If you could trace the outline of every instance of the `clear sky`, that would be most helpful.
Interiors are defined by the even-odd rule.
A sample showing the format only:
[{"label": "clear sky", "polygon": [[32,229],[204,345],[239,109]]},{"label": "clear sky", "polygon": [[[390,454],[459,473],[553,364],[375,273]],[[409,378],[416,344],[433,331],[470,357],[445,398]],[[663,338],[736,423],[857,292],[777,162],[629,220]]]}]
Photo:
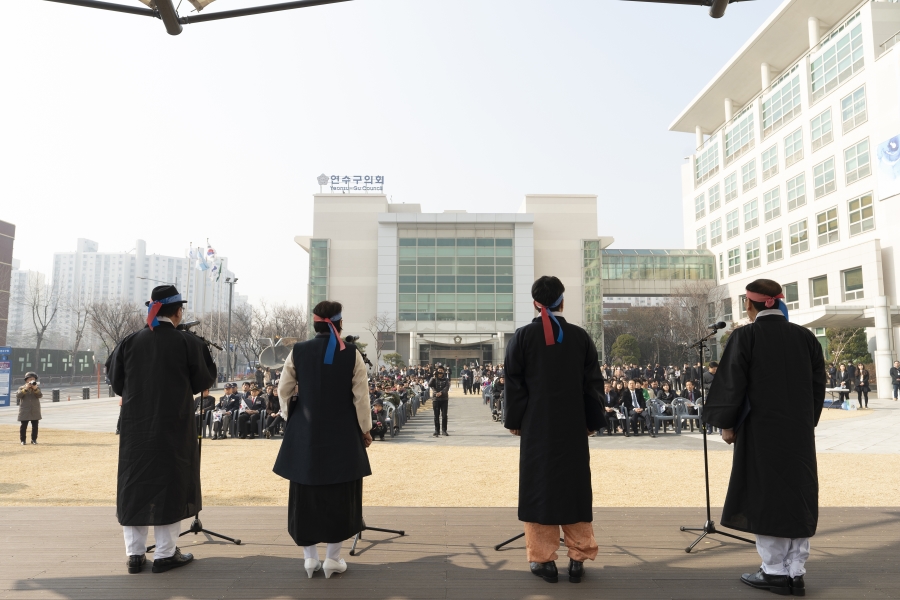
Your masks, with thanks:
[{"label": "clear sky", "polygon": [[[424,211],[515,212],[527,193],[582,193],[599,195],[599,233],[616,237],[615,247],[682,247],[680,166],[692,151],[694,135],[667,132],[668,125],[780,3],[776,0],[732,4],[723,20],[710,19],[705,8],[597,0],[367,0],[188,26],[180,37],[170,37],[156,19],[32,0],[3,0],[0,118],[0,218],[17,224],[15,255],[24,267],[50,272],[53,251],[73,251],[78,236],[97,240],[101,251],[128,251],[145,238],[150,253],[181,255],[190,243],[211,243],[241,278],[236,291],[256,300],[305,303],[308,258],[292,237],[312,232],[312,199],[318,174],[384,175],[386,193],[396,202],[421,202]],[[277,1],[217,0],[208,12]],[[139,6],[138,0],[113,0]]]}]

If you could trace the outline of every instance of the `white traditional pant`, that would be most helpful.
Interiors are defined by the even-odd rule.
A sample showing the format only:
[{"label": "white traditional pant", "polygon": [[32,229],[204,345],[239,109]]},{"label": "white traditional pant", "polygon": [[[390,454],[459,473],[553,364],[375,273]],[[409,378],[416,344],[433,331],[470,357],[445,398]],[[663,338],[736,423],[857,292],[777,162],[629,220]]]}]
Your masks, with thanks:
[{"label": "white traditional pant", "polygon": [[[181,521],[169,525],[153,526],[154,532],[155,546],[154,560],[168,558],[174,555],[178,537],[181,532]],[[124,536],[126,547],[126,552],[128,556],[145,554],[147,547],[147,538],[150,526],[123,526]]]},{"label": "white traditional pant", "polygon": [[[336,561],[339,560],[342,546],[342,542],[336,543],[328,543],[326,549],[326,558],[331,559]],[[304,558],[307,559],[313,558],[314,559],[319,560],[318,547],[315,545],[302,547],[304,548]]]},{"label": "white traditional pant", "polygon": [[757,549],[762,561],[762,570],[769,575],[787,575],[791,577],[803,576],[806,572],[805,566],[810,554],[810,538],[785,538],[757,535],[756,540]]}]

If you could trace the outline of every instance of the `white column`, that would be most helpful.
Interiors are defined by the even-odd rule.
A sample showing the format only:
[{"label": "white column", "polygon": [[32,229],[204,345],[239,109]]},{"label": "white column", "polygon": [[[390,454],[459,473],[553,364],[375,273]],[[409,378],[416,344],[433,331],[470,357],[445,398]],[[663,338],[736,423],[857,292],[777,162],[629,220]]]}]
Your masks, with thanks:
[{"label": "white column", "polygon": [[809,46],[812,50],[818,43],[821,38],[820,29],[820,21],[815,17],[810,17],[808,20],[808,26]]},{"label": "white column", "polygon": [[702,146],[704,141],[704,137],[702,129],[698,124],[695,129],[696,137],[696,148],[700,148]]},{"label": "white column", "polygon": [[494,358],[493,363],[494,366],[504,362],[506,345],[505,344],[505,337],[503,332],[498,332],[497,335],[498,344],[497,347],[497,354]]},{"label": "white column", "polygon": [[731,98],[727,98],[724,100],[725,116],[726,122],[732,120],[733,116],[734,108],[733,101]]},{"label": "white column", "polygon": [[886,296],[878,296],[875,300],[875,312],[874,316],[876,339],[876,347],[874,359],[877,373],[878,398],[890,399],[892,395],[892,384],[889,372],[892,366],[891,336],[892,332],[889,304]]},{"label": "white column", "polygon": [[761,79],[762,89],[764,90],[771,85],[771,69],[769,63],[761,63]]},{"label": "white column", "polygon": [[410,366],[419,365],[419,356],[417,344],[417,339],[418,337],[415,331],[414,331],[409,334],[409,362]]}]

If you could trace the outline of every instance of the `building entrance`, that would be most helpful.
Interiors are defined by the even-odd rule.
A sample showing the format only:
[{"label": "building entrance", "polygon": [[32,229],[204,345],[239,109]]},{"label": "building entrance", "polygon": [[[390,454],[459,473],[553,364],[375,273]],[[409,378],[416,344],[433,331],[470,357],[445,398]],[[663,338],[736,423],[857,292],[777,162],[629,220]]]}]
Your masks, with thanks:
[{"label": "building entrance", "polygon": [[436,346],[432,346],[430,358],[432,364],[439,363],[445,365],[448,369],[452,378],[458,378],[462,370],[466,365],[470,365],[474,363],[480,363],[480,357],[482,350],[480,345],[473,346],[445,347]]}]

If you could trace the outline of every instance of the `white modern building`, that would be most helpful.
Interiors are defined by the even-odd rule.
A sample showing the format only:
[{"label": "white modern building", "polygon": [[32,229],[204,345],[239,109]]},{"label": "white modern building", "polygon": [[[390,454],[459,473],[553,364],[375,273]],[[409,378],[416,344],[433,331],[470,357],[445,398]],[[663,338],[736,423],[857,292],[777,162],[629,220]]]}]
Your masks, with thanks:
[{"label": "white modern building", "polygon": [[[158,285],[173,284],[188,301],[188,310],[196,317],[213,312],[228,312],[229,287],[225,282],[227,278],[234,278],[234,273],[228,270],[228,258],[217,257],[213,263],[221,269],[221,273],[210,277],[210,270],[200,271],[193,260],[186,256],[179,257],[148,254],[145,241],[137,239],[135,248],[127,252],[99,252],[99,243],[79,237],[75,252],[54,253],[52,284],[54,290],[62,300],[80,298],[87,304],[97,301],[129,301],[141,306],[149,299],[152,289]],[[55,328],[64,338],[73,330],[73,314],[62,309]],[[235,294],[235,305],[241,299]]]},{"label": "white modern building", "polygon": [[28,305],[29,289],[35,286],[44,286],[46,279],[45,275],[41,272],[20,269],[20,261],[13,258],[11,275],[9,311],[7,330],[7,346],[25,346],[30,342],[34,334],[34,327]]},{"label": "white modern building", "polygon": [[867,327],[876,364],[880,396],[887,396],[891,389],[888,372],[900,342],[900,265],[894,252],[900,250],[900,71],[900,7],[896,1],[822,0],[785,0],[676,119],[669,129],[696,135],[696,152],[683,167],[684,236],[687,244],[715,252],[720,282],[727,288],[727,299],[710,311],[738,320],[745,284],[760,277],[775,279],[784,285],[792,320],[824,334],[824,327]]}]

